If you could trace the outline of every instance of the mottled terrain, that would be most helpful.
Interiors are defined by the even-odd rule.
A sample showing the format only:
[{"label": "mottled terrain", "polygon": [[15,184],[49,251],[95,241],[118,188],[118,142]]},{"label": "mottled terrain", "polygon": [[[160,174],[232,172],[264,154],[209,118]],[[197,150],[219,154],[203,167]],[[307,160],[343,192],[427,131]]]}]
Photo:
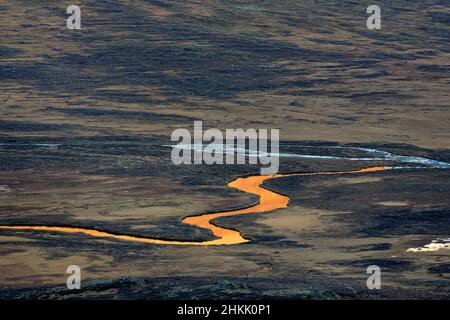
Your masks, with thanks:
[{"label": "mottled terrain", "polygon": [[[447,1],[377,1],[382,10],[382,30],[367,30],[366,23],[368,1],[130,1],[81,1],[82,30],[65,29],[67,1],[14,1],[0,2],[0,225],[39,224],[93,227],[114,232],[182,240],[211,240],[209,231],[191,227],[180,221],[188,215],[245,207],[256,202],[257,197],[228,188],[227,183],[236,178],[260,173],[257,165],[175,166],[170,160],[170,133],[177,128],[192,128],[193,120],[203,120],[205,128],[279,128],[283,152],[299,152],[291,146],[353,145],[450,162],[450,75],[450,8]],[[450,169],[417,168],[348,176],[289,177],[267,182],[264,186],[291,198],[290,207],[270,213],[220,218],[217,223],[237,230],[253,241],[237,246],[193,247],[149,245],[48,232],[0,230],[0,298],[154,298],[158,299],[193,298],[345,299],[408,298],[449,299],[449,250],[416,253],[405,250],[426,245],[436,238],[450,238]],[[281,158],[280,172],[310,172],[324,170],[351,170],[370,166],[374,163],[295,158]],[[370,291],[366,287],[366,267],[375,264],[383,269],[383,290]],[[82,267],[82,291],[66,290],[66,266],[74,264]]]}]

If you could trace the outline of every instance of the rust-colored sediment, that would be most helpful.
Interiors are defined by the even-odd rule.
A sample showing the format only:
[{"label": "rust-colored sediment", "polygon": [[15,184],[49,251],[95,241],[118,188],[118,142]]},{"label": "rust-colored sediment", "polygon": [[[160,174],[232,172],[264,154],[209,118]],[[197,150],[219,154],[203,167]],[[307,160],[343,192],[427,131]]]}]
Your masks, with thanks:
[{"label": "rust-colored sediment", "polygon": [[230,182],[227,186],[249,193],[259,196],[259,200],[258,204],[242,209],[185,217],[182,222],[197,227],[210,230],[217,239],[206,241],[183,241],[167,240],[121,234],[116,234],[88,228],[52,226],[0,226],[0,229],[7,230],[27,230],[72,233],[79,233],[95,237],[106,238],[150,244],[181,245],[201,245],[205,246],[214,245],[228,245],[244,243],[250,241],[242,236],[239,231],[221,227],[213,224],[212,221],[217,218],[252,213],[259,213],[268,212],[287,207],[289,202],[288,197],[261,187],[265,180],[294,176],[332,175],[337,174],[352,174],[374,172],[388,170],[384,167],[371,167],[368,168],[350,171],[332,171],[305,173],[280,174],[268,176],[251,176],[237,179]]}]

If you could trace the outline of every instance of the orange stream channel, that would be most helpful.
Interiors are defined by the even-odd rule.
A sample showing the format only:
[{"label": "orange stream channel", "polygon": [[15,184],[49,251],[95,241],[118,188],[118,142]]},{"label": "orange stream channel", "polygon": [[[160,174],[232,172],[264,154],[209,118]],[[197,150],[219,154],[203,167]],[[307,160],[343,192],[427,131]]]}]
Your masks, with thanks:
[{"label": "orange stream channel", "polygon": [[374,172],[387,170],[387,167],[371,167],[368,168],[350,171],[330,171],[306,173],[279,174],[267,176],[251,176],[242,178],[238,178],[228,183],[228,186],[249,193],[259,196],[259,200],[258,204],[242,209],[185,217],[182,221],[186,224],[192,225],[201,228],[210,230],[217,239],[206,241],[189,241],[167,240],[121,234],[112,233],[89,228],[72,227],[52,226],[40,226],[22,225],[0,226],[0,230],[28,230],[71,233],[79,233],[95,237],[106,238],[150,244],[181,245],[200,245],[204,246],[215,245],[228,245],[244,243],[250,241],[242,236],[240,232],[232,229],[225,228],[215,225],[212,221],[217,218],[252,213],[259,213],[268,212],[288,207],[289,197],[277,193],[261,187],[266,180],[292,176],[334,175],[335,174],[352,174]]}]

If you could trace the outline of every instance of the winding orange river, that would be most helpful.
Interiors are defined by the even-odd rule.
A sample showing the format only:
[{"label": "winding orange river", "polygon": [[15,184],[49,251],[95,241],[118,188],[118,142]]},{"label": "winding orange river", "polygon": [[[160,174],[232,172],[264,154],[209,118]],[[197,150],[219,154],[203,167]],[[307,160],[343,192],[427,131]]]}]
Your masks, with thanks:
[{"label": "winding orange river", "polygon": [[201,228],[210,230],[217,239],[205,241],[191,241],[169,240],[159,239],[146,237],[112,233],[89,228],[35,225],[1,225],[0,230],[27,230],[68,233],[79,233],[94,237],[114,239],[149,244],[178,245],[200,245],[200,246],[241,244],[250,241],[244,238],[239,231],[218,226],[213,223],[213,219],[251,213],[259,213],[268,212],[288,207],[289,197],[273,192],[261,186],[267,180],[292,176],[334,175],[341,174],[353,174],[375,172],[389,169],[385,167],[371,167],[362,169],[350,171],[329,171],[306,173],[302,173],[280,174],[264,176],[261,175],[238,178],[228,183],[228,186],[249,193],[259,196],[259,202],[252,206],[246,208],[230,211],[226,211],[185,217],[182,221],[186,224]]}]

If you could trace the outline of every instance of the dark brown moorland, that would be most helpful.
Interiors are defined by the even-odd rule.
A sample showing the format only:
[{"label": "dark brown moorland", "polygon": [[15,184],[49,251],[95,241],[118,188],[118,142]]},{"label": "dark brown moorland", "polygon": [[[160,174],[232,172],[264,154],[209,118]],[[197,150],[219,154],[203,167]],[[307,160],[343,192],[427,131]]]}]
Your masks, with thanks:
[{"label": "dark brown moorland", "polygon": [[[280,152],[295,154],[323,154],[348,157],[367,157],[359,148],[371,148],[409,157],[420,157],[450,163],[450,76],[450,7],[446,1],[377,1],[382,10],[382,30],[368,30],[366,25],[368,1],[227,1],[155,0],[81,1],[82,30],[68,30],[65,25],[67,3],[59,1],[14,1],[0,2],[0,225],[74,226],[143,237],[189,241],[207,241],[215,239],[209,230],[194,227],[181,222],[187,216],[244,208],[258,203],[258,197],[226,186],[233,179],[260,174],[258,165],[173,165],[170,159],[170,135],[176,128],[192,129],[194,120],[202,120],[206,128],[280,128]],[[419,165],[414,168],[350,174],[284,177],[265,181],[263,187],[290,198],[288,208],[268,212],[217,218],[215,224],[238,231],[250,242],[235,245],[191,246],[147,244],[68,233],[0,229],[0,299],[75,299],[79,298],[172,299],[449,299],[450,295],[450,250],[415,252],[407,251],[450,236],[450,168]],[[280,159],[280,173],[360,170],[369,167],[406,165],[401,161],[353,161],[288,157]],[[82,270],[82,289],[73,291],[66,288],[66,267],[78,264]],[[382,269],[382,290],[368,290],[366,268],[374,264]]]}]

